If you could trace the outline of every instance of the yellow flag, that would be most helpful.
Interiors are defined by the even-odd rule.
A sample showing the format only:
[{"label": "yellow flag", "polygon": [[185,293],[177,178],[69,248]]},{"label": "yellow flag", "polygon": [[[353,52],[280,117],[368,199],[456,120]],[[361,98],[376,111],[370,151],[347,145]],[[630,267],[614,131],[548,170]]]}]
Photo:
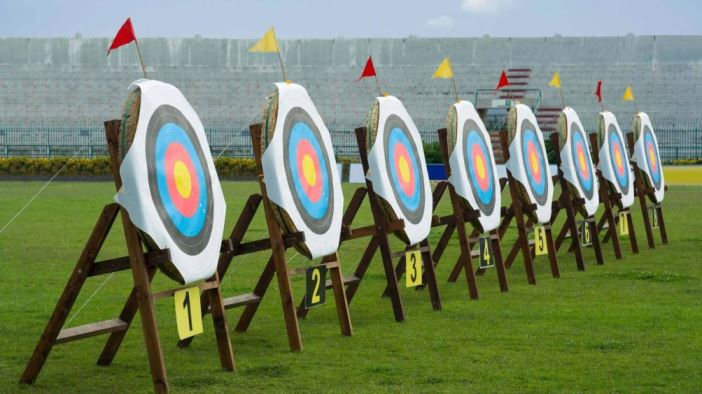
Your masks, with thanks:
[{"label": "yellow flag", "polygon": [[550,87],[561,88],[561,84],[560,75],[558,71],[555,71],[553,75],[551,80],[548,85]]},{"label": "yellow flag", "polygon": [[449,79],[454,77],[451,63],[449,58],[447,56],[441,63],[436,70],[432,77],[433,78],[438,78]]},{"label": "yellow flag", "polygon": [[271,27],[256,44],[249,48],[249,52],[279,52],[279,47],[275,35],[273,27]]},{"label": "yellow flag", "polygon": [[635,99],[631,86],[627,86],[624,92],[623,97],[623,101],[634,101]]}]

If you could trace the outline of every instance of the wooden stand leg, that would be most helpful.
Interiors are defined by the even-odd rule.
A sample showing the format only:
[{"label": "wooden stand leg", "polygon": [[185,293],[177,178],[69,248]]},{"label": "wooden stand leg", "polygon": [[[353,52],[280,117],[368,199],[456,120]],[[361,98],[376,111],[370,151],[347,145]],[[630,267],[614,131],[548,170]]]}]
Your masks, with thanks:
[{"label": "wooden stand leg", "polygon": [[235,371],[235,365],[233,348],[229,336],[228,325],[226,321],[224,304],[220,286],[219,276],[216,272],[214,276],[211,280],[216,283],[216,287],[206,292],[211,312],[215,332],[217,340],[220,359],[220,363],[225,370],[231,371]]},{"label": "wooden stand leg", "polygon": [[[111,364],[118,351],[127,332],[126,330],[112,332],[109,336],[97,361],[97,365],[103,366],[107,366]],[[119,318],[130,325],[135,316],[139,306],[137,298],[137,291],[136,287],[133,287],[121,312]],[[156,268],[148,268],[147,271],[149,279],[151,283],[156,272]]]},{"label": "wooden stand leg", "polygon": [[478,299],[479,295],[472,263],[471,249],[465,229],[464,212],[460,204],[459,197],[456,193],[452,185],[451,185],[449,190],[454,212],[454,218],[456,222],[456,227],[458,234],[460,253],[459,258],[462,264],[461,264],[466,276],[466,280],[469,292],[470,299]]},{"label": "wooden stand leg", "polygon": [[422,254],[422,259],[424,263],[424,274],[429,290],[430,297],[433,309],[436,310],[441,310],[442,306],[438,289],[435,270],[435,266],[432,257],[431,249],[427,240],[420,242],[420,248],[425,250]]},{"label": "wooden stand leg", "polygon": [[[604,216],[609,226],[608,230],[609,238],[611,238],[612,244],[614,251],[616,259],[621,259],[622,255],[621,248],[617,232],[616,221],[613,215],[613,210],[610,202],[608,197],[604,197],[603,202],[605,209]],[[607,187],[606,185],[602,185],[602,187]],[[602,178],[600,181],[602,182]]]},{"label": "wooden stand leg", "polygon": [[19,383],[30,384],[35,381],[53,347],[60,332],[76,300],[94,262],[116,218],[119,208],[116,203],[105,206],[86,244],[66,286],[23,373]]},{"label": "wooden stand leg", "polygon": [[[560,274],[558,262],[555,247],[550,224],[545,229],[546,237],[547,241],[548,253],[552,275],[555,278],[559,278]],[[577,244],[577,238],[576,241]]]},{"label": "wooden stand leg", "polygon": [[493,251],[498,278],[500,288],[502,292],[508,292],[508,281],[504,264],[502,258],[500,241],[498,231],[493,229],[490,233]]},{"label": "wooden stand leg", "polygon": [[668,244],[668,240],[667,233],[664,220],[663,215],[662,207],[658,204],[655,209],[656,214],[658,218],[658,222],[661,235],[662,243],[667,245]]},{"label": "wooden stand leg", "polygon": [[[351,336],[353,331],[350,316],[347,299],[342,276],[341,271],[338,265],[330,269],[330,273],[333,291],[342,335]],[[323,262],[339,261],[338,253],[336,253],[324,259]]]},{"label": "wooden stand leg", "polygon": [[629,208],[627,216],[626,214],[628,223],[629,235],[630,242],[632,251],[635,255],[639,253],[639,251],[635,229],[632,216],[631,214],[631,210]]},{"label": "wooden stand leg", "polygon": [[[378,238],[377,236],[373,236],[370,241],[353,275],[357,278],[363,278],[369,266],[371,261],[377,250],[379,245]],[[349,304],[351,303],[358,289],[360,282],[360,280],[349,284],[346,291],[346,296]]]},{"label": "wooden stand leg", "polygon": [[595,250],[596,261],[598,265],[604,265],[604,260],[602,252],[601,244],[599,236],[599,232],[597,224],[594,216],[593,216],[586,219],[587,223],[590,227],[592,234],[591,241],[592,239],[593,246],[594,252]]},{"label": "wooden stand leg", "polygon": [[398,281],[394,269],[387,234],[382,226],[378,226],[377,231],[380,251],[386,278],[388,289],[388,293],[391,299],[394,316],[396,321],[400,322],[404,321],[404,312],[401,299],[399,294]]},{"label": "wooden stand leg", "polygon": [[[263,298],[276,272],[274,267],[273,256],[271,256],[267,262],[261,275],[252,293],[262,301]],[[246,332],[251,322],[259,307],[261,302],[259,302],[246,305],[234,330],[241,333]]]}]

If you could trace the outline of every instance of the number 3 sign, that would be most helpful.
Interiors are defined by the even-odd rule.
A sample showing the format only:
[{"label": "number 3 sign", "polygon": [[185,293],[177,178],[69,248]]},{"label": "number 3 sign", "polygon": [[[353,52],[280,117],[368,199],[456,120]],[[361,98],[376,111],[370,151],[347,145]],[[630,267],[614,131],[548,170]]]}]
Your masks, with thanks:
[{"label": "number 3 sign", "polygon": [[405,253],[406,269],[406,287],[413,287],[418,286],[422,284],[422,258],[421,251],[416,250]]}]

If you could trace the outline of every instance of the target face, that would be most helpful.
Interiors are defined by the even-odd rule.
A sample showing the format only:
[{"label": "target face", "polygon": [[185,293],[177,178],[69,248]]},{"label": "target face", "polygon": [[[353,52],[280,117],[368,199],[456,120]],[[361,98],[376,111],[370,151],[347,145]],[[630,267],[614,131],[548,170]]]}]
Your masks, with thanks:
[{"label": "target face", "polygon": [[570,139],[572,160],[576,171],[578,182],[587,199],[592,199],[594,192],[594,172],[592,167],[590,153],[586,142],[585,135],[577,123],[571,123],[571,134]]},{"label": "target face", "polygon": [[332,191],[331,166],[319,131],[309,114],[300,107],[294,107],[287,114],[284,125],[284,161],[286,177],[291,188],[293,200],[305,224],[315,233],[322,234],[328,230],[331,224],[333,201],[334,196]]},{"label": "target face", "polygon": [[534,125],[529,120],[524,120],[522,127],[521,142],[522,158],[529,187],[536,201],[540,205],[544,205],[548,199],[548,175],[546,157],[536,133]]},{"label": "target face", "polygon": [[423,216],[425,199],[423,183],[424,176],[416,145],[404,121],[396,115],[390,115],[386,120],[384,132],[384,147],[387,175],[391,182],[394,195],[404,215],[411,223],[416,224],[420,222]]},{"label": "target face", "polygon": [[651,131],[647,124],[643,131],[643,138],[646,163],[650,177],[654,186],[657,190],[661,188],[662,181],[661,170],[658,147]]},{"label": "target face", "polygon": [[178,109],[169,105],[161,105],[154,112],[147,127],[146,144],[146,158],[151,196],[155,208],[168,233],[180,249],[188,255],[197,255],[208,245],[212,228],[213,195],[210,175],[205,166],[205,156],[192,126]]},{"label": "target face", "polygon": [[470,179],[472,192],[480,210],[484,214],[489,215],[494,211],[496,198],[494,172],[492,161],[489,152],[487,144],[475,121],[469,119],[464,123],[463,130],[464,144],[463,148],[464,158],[469,179]]},{"label": "target face", "polygon": [[627,155],[621,138],[614,125],[610,125],[607,131],[607,136],[609,143],[609,150],[611,165],[617,182],[623,194],[628,194],[629,190],[629,171]]}]

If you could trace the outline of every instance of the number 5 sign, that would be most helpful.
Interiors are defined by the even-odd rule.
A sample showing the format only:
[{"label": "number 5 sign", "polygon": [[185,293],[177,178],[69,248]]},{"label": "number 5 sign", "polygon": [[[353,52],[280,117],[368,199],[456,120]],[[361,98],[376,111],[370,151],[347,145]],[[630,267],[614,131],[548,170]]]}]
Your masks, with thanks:
[{"label": "number 5 sign", "polygon": [[176,318],[178,333],[180,340],[203,333],[202,316],[200,302],[200,293],[198,285],[193,287],[180,290],[174,292]]},{"label": "number 5 sign", "polygon": [[534,226],[535,242],[535,255],[540,256],[538,255],[543,255],[547,253],[547,248],[546,231],[544,226]]}]

